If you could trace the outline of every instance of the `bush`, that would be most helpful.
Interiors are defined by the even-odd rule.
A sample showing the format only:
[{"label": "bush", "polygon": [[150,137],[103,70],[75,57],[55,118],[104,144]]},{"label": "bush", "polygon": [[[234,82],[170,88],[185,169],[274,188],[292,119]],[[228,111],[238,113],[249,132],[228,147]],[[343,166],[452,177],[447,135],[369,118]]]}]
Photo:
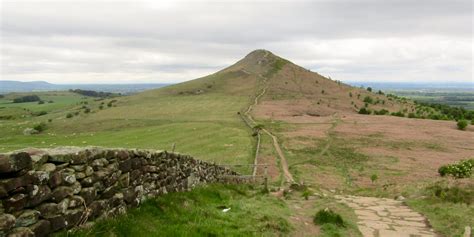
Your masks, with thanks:
[{"label": "bush", "polygon": [[358,113],[361,114],[371,114],[371,111],[368,109],[364,107],[360,109]]},{"label": "bush", "polygon": [[68,113],[66,116],[66,118],[72,118],[73,116],[73,114],[72,113]]},{"label": "bush", "polygon": [[41,100],[37,102],[39,103],[37,104],[44,104],[45,102],[46,101]]},{"label": "bush", "polygon": [[389,113],[389,111],[385,109],[382,109],[379,111],[374,110],[374,114],[379,115],[385,115]]},{"label": "bush", "polygon": [[372,174],[370,178],[373,184],[378,178],[378,176],[376,174]]},{"label": "bush", "polygon": [[457,122],[457,126],[459,130],[465,130],[468,125],[467,121],[465,120],[460,120]]},{"label": "bush", "polygon": [[392,116],[405,117],[404,113],[400,111],[396,112],[392,112],[391,114]]},{"label": "bush", "polygon": [[463,178],[467,178],[471,176],[473,167],[474,167],[474,159],[470,159],[468,160],[462,160],[457,163],[445,165],[441,166],[438,170],[438,173],[443,177],[449,175],[450,175],[457,179]]},{"label": "bush", "polygon": [[45,123],[41,122],[42,123],[36,124],[37,125],[33,126],[33,129],[39,132],[39,133],[45,130],[47,126]]},{"label": "bush", "polygon": [[326,209],[318,211],[314,217],[313,222],[318,225],[329,224],[334,224],[338,226],[344,227],[345,225],[343,220],[341,216],[338,214],[327,208]]},{"label": "bush", "polygon": [[370,86],[369,88],[368,86],[367,91],[372,92],[372,88]]},{"label": "bush", "polygon": [[435,197],[444,201],[455,203],[464,203],[468,205],[474,203],[474,193],[473,189],[468,186],[463,188],[464,187],[453,186],[451,187],[441,182],[438,182],[426,189]]},{"label": "bush", "polygon": [[34,102],[42,100],[36,95],[27,95],[29,96],[24,96],[17,98],[16,97],[13,101],[13,103],[17,103]]},{"label": "bush", "polygon": [[408,118],[416,118],[416,115],[413,113],[409,113],[408,116]]},{"label": "bush", "polygon": [[373,98],[369,96],[366,96],[363,101],[363,102],[371,104],[374,102]]},{"label": "bush", "polygon": [[85,108],[84,113],[90,113],[91,112],[90,108]]}]

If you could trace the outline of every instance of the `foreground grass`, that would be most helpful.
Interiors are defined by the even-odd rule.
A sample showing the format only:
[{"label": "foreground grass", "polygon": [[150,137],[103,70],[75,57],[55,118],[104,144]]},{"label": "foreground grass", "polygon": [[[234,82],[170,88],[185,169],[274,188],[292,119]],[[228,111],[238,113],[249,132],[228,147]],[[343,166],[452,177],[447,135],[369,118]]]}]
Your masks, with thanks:
[{"label": "foreground grass", "polygon": [[[474,227],[474,205],[474,185],[470,184],[458,184],[450,180],[445,180],[429,184],[418,192],[412,190],[413,196],[406,203],[415,210],[424,214],[430,221],[430,223],[436,231],[446,236],[462,236],[465,227],[468,226]],[[445,190],[442,192],[438,191],[440,190]]]},{"label": "foreground grass", "polygon": [[[229,185],[215,184],[204,187],[200,187],[186,193],[172,193],[148,200],[138,208],[131,210],[127,214],[111,219],[99,221],[94,225],[92,229],[75,231],[70,233],[62,232],[56,236],[267,236],[284,235],[290,232],[291,228],[289,223],[286,219],[288,215],[288,211],[285,202],[267,194],[263,194],[260,189],[244,185]],[[230,208],[229,212],[222,212],[223,208]]]},{"label": "foreground grass", "polygon": [[328,208],[341,216],[344,222],[344,227],[343,227],[330,223],[323,224],[320,226],[321,234],[320,236],[328,237],[347,236],[362,236],[358,229],[357,224],[357,218],[353,210],[349,207],[347,205],[336,202],[333,198],[321,198],[316,201],[315,204],[318,210],[314,212],[315,214],[319,211]]}]

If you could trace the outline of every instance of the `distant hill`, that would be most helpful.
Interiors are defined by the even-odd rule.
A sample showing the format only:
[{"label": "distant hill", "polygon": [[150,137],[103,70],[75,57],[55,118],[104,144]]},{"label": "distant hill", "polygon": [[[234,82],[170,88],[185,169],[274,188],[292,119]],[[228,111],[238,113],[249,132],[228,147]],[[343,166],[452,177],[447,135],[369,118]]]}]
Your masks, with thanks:
[{"label": "distant hill", "polygon": [[104,91],[105,92],[121,93],[125,94],[138,92],[150,89],[154,89],[162,87],[169,85],[170,84],[155,84],[151,83],[135,84],[54,84],[43,81],[22,82],[18,81],[4,80],[0,80],[0,94],[4,94],[12,92],[23,92],[46,91],[53,91],[75,89]]}]

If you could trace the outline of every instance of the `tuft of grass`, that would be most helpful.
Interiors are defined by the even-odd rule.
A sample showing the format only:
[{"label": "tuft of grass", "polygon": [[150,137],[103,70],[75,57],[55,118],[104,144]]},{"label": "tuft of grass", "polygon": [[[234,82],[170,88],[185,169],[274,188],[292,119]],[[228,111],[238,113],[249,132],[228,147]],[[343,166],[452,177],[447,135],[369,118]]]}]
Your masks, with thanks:
[{"label": "tuft of grass", "polygon": [[[168,194],[145,201],[139,208],[129,210],[127,214],[115,218],[98,221],[91,229],[73,231],[72,233],[62,232],[56,236],[271,236],[284,235],[290,232],[291,226],[287,220],[288,212],[284,202],[270,195],[262,194],[260,190],[251,186],[239,185],[232,185],[215,184],[204,187],[199,187],[189,192]],[[231,209],[227,212],[223,212],[223,207]]]},{"label": "tuft of grass", "polygon": [[341,216],[333,211],[327,208],[326,209],[320,210],[315,215],[313,220],[315,224],[320,225],[329,224],[333,224],[340,227],[344,227],[345,225],[343,220]]}]

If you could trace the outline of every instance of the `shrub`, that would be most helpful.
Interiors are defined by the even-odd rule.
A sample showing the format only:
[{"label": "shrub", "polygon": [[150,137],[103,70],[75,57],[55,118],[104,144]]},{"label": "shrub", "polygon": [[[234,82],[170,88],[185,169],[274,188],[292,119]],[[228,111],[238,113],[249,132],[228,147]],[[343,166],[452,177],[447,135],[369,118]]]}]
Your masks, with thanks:
[{"label": "shrub", "polygon": [[371,104],[374,102],[373,98],[369,96],[366,96],[363,101],[363,102]]},{"label": "shrub", "polygon": [[73,116],[73,114],[72,113],[68,113],[66,116],[66,118],[72,118]]},{"label": "shrub", "polygon": [[468,205],[474,203],[474,192],[472,188],[466,187],[462,188],[464,187],[453,186],[451,187],[441,182],[438,182],[426,189],[435,197],[444,201],[455,203],[464,203]]},{"label": "shrub", "polygon": [[91,112],[90,108],[85,108],[84,113],[90,113]]},{"label": "shrub", "polygon": [[37,102],[39,103],[37,104],[44,104],[45,102],[46,101],[41,100]]},{"label": "shrub", "polygon": [[465,120],[460,120],[457,122],[457,126],[459,130],[465,130],[468,125],[467,121]]},{"label": "shrub", "polygon": [[384,94],[380,89],[377,93],[380,95],[383,95]]},{"label": "shrub", "polygon": [[368,109],[364,107],[360,109],[358,113],[361,114],[371,114],[371,111]]},{"label": "shrub", "polygon": [[325,91],[323,90],[320,92],[323,94],[325,94]]},{"label": "shrub", "polygon": [[39,133],[45,130],[47,126],[46,125],[44,122],[40,122],[42,123],[37,124],[34,126],[33,127],[34,130],[38,131],[38,133]]},{"label": "shrub", "polygon": [[314,217],[313,222],[318,225],[329,224],[334,224],[338,226],[344,227],[345,225],[343,220],[341,216],[338,214],[327,208],[323,210],[319,210]]},{"label": "shrub", "polygon": [[474,159],[470,159],[468,160],[462,160],[457,163],[445,165],[441,166],[438,170],[438,173],[443,177],[449,175],[450,175],[457,179],[463,178],[467,178],[471,176],[473,167],[474,167]]},{"label": "shrub", "polygon": [[42,100],[36,95],[26,95],[28,96],[24,96],[17,98],[16,97],[13,101],[13,103],[17,103],[34,102]]},{"label": "shrub", "polygon": [[373,184],[378,178],[378,176],[376,174],[372,174],[370,178]]},{"label": "shrub", "polygon": [[408,118],[416,118],[416,115],[413,113],[409,113],[408,116]]},{"label": "shrub", "polygon": [[396,112],[392,112],[391,114],[392,116],[405,117],[404,113],[400,111]]},{"label": "shrub", "polygon": [[349,92],[349,97],[353,97],[353,96],[352,92]]},{"label": "shrub", "polygon": [[4,95],[0,94],[0,99],[6,97]]},{"label": "shrub", "polygon": [[103,108],[103,105],[100,105],[99,108],[101,110],[103,110],[104,106]]},{"label": "shrub", "polygon": [[307,189],[302,192],[302,196],[305,200],[309,200],[310,195],[311,197],[311,192]]},{"label": "shrub", "polygon": [[50,100],[49,99],[48,103],[54,103],[54,101]]},{"label": "shrub", "polygon": [[370,86],[369,88],[368,86],[367,91],[372,92],[372,88]]},{"label": "shrub", "polygon": [[52,119],[48,119],[48,122],[51,123],[52,121]]},{"label": "shrub", "polygon": [[471,121],[471,125],[474,125],[474,119],[472,120]]},{"label": "shrub", "polygon": [[385,109],[382,109],[378,111],[374,110],[374,114],[379,115],[385,115],[389,113],[389,111]]}]

